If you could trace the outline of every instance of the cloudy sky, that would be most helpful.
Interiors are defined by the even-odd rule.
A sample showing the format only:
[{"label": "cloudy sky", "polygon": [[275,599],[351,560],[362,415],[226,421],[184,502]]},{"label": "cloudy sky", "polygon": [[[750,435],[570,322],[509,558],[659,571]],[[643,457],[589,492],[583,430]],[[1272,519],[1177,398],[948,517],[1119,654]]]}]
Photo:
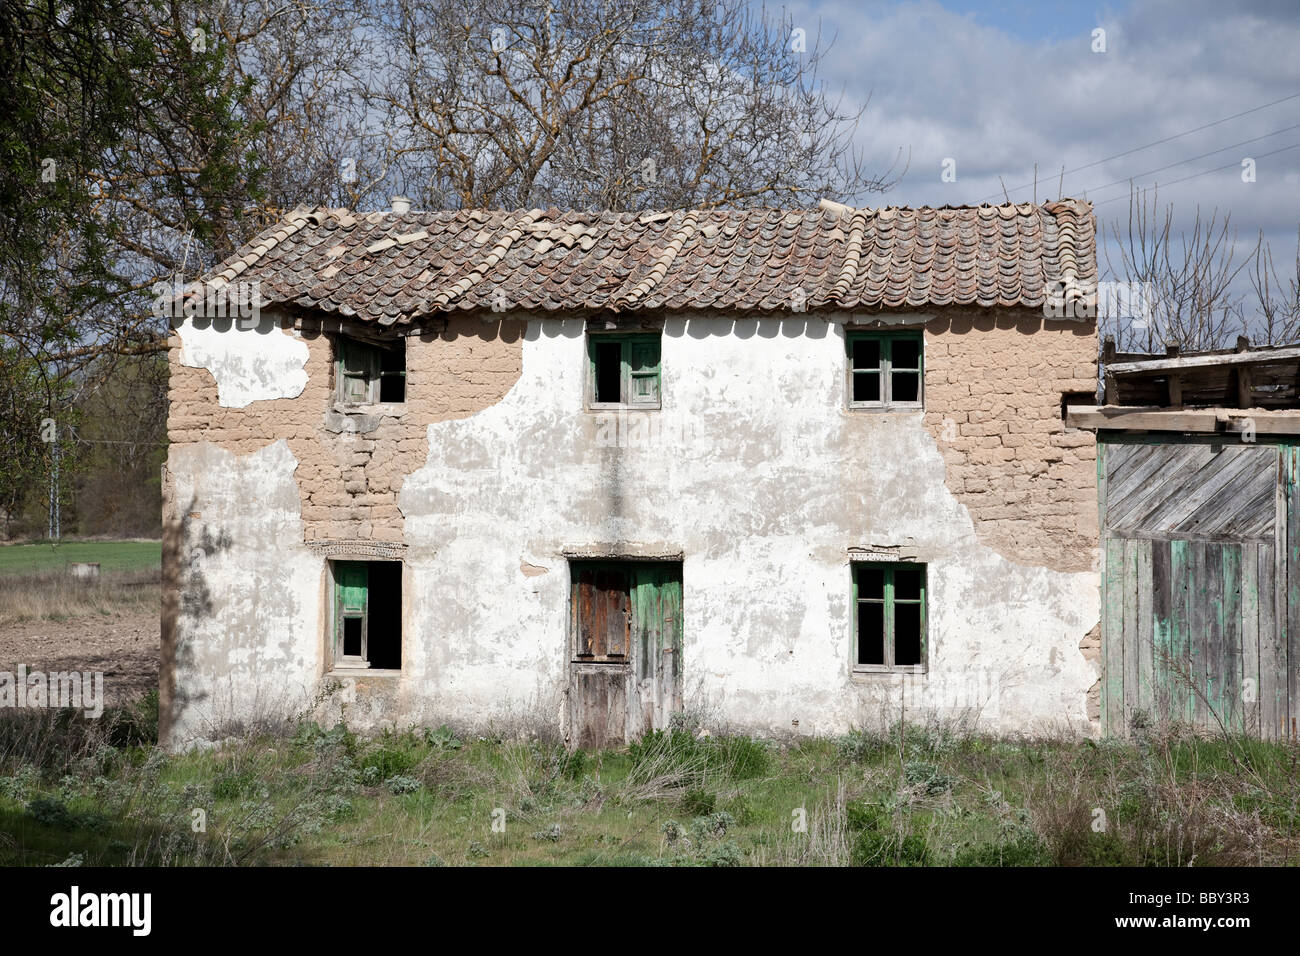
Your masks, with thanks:
[{"label": "cloudy sky", "polygon": [[[1102,228],[1128,213],[1129,180],[1146,189],[1158,185],[1160,203],[1171,202],[1181,222],[1196,211],[1230,213],[1232,225],[1250,244],[1261,229],[1284,265],[1295,254],[1300,202],[1300,2],[1289,0],[1145,0],[1099,4],[1066,0],[1039,2],[826,0],[790,5],[795,25],[835,40],[823,65],[824,78],[853,97],[871,96],[859,140],[880,168],[887,167],[901,148],[911,162],[904,179],[882,200],[890,204],[952,204],[1002,200],[1001,177],[1014,201],[1033,199],[1034,163],[1038,163],[1038,198],[1056,198],[1064,167],[1063,195],[1092,199]],[[1243,182],[1242,160],[1255,159],[1255,182]],[[945,183],[940,173],[950,158],[957,180]],[[1096,29],[1104,30],[1105,52],[1094,52]],[[859,198],[866,206],[883,203],[877,195]]]}]

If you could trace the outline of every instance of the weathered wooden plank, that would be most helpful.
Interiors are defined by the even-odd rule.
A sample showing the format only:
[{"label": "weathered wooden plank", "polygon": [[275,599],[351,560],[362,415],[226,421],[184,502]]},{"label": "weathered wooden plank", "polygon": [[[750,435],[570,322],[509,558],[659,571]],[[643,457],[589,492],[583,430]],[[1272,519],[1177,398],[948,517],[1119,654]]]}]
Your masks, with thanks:
[{"label": "weathered wooden plank", "polygon": [[1206,651],[1208,642],[1209,620],[1212,613],[1207,590],[1206,559],[1206,544],[1202,542],[1191,542],[1189,553],[1189,579],[1192,597],[1188,609],[1188,628],[1189,650],[1185,679],[1191,702],[1191,719],[1196,727],[1205,727],[1207,719],[1207,701],[1205,693]]},{"label": "weathered wooden plank", "polygon": [[1170,719],[1170,673],[1172,601],[1171,574],[1171,543],[1167,540],[1156,540],[1151,542],[1151,579],[1153,630],[1152,681],[1153,707],[1156,717],[1162,721]]},{"label": "weathered wooden plank", "polygon": [[1110,735],[1121,736],[1125,733],[1124,718],[1124,693],[1123,652],[1125,639],[1124,624],[1124,544],[1122,540],[1108,537],[1105,542],[1104,586],[1105,594],[1102,642],[1102,720],[1104,732]]},{"label": "weathered wooden plank", "polygon": [[1217,488],[1206,485],[1209,495],[1201,500],[1193,502],[1186,517],[1175,517],[1171,526],[1173,531],[1214,533],[1220,531],[1235,532],[1238,538],[1246,536],[1250,527],[1253,535],[1259,534],[1259,529],[1271,529],[1275,514],[1276,452],[1273,448],[1257,447],[1240,454],[1246,465],[1229,480],[1216,480]]},{"label": "weathered wooden plank", "polygon": [[1136,571],[1137,630],[1136,655],[1137,706],[1151,716],[1155,715],[1154,668],[1155,621],[1152,570],[1152,542],[1148,540],[1135,540],[1134,544]]},{"label": "weathered wooden plank", "polygon": [[1170,542],[1171,560],[1170,675],[1170,716],[1185,722],[1192,720],[1193,712],[1191,692],[1188,685],[1191,652],[1190,645],[1191,610],[1195,595],[1191,577],[1194,565],[1192,542],[1183,540]]},{"label": "weathered wooden plank", "polygon": [[1142,514],[1151,502],[1160,502],[1170,485],[1177,486],[1188,481],[1189,477],[1211,462],[1211,451],[1205,447],[1191,446],[1152,445],[1150,454],[1132,470],[1121,474],[1112,474],[1108,483],[1108,521],[1111,528],[1127,527],[1135,523],[1131,515],[1135,510]]},{"label": "weathered wooden plank", "polygon": [[1285,553],[1271,544],[1260,544],[1259,549],[1258,580],[1259,600],[1259,704],[1258,711],[1259,733],[1265,739],[1277,739],[1285,718],[1285,657],[1279,653],[1284,647],[1283,631],[1285,618],[1285,588],[1277,585],[1285,577],[1278,574],[1278,563]]},{"label": "weathered wooden plank", "polygon": [[1205,597],[1202,665],[1196,673],[1204,675],[1201,694],[1197,698],[1203,701],[1204,711],[1198,714],[1198,725],[1208,729],[1217,729],[1223,718],[1222,683],[1223,638],[1224,630],[1223,557],[1224,545],[1207,544],[1203,546],[1204,561],[1201,571]]},{"label": "weathered wooden plank", "polygon": [[1222,608],[1220,626],[1221,640],[1217,662],[1220,678],[1218,690],[1223,725],[1228,731],[1239,733],[1243,728],[1241,708],[1242,654],[1241,650],[1242,632],[1241,618],[1242,612],[1241,571],[1242,559],[1241,546],[1237,544],[1220,545],[1222,560]]},{"label": "weathered wooden plank", "polygon": [[1137,542],[1132,539],[1125,539],[1123,545],[1123,627],[1124,633],[1122,666],[1123,670],[1124,732],[1128,733],[1133,725],[1133,719],[1138,708],[1140,687],[1139,676],[1138,575]]},{"label": "weathered wooden plank", "polygon": [[1285,575],[1287,602],[1286,631],[1284,654],[1286,709],[1283,718],[1282,735],[1289,738],[1296,737],[1300,715],[1297,711],[1300,701],[1297,692],[1297,672],[1300,668],[1300,583],[1300,484],[1297,480],[1297,471],[1300,461],[1297,457],[1299,449],[1290,446],[1287,450],[1287,457],[1286,548]]},{"label": "weathered wooden plank", "polygon": [[1260,609],[1263,603],[1267,603],[1267,596],[1260,595],[1259,582],[1259,562],[1262,549],[1255,543],[1243,543],[1241,547],[1240,612],[1240,729],[1244,734],[1259,736],[1259,653]]},{"label": "weathered wooden plank", "polygon": [[1114,375],[1151,374],[1172,370],[1244,365],[1300,359],[1300,347],[1282,347],[1273,349],[1155,359],[1146,361],[1115,363],[1107,368]]},{"label": "weathered wooden plank", "polygon": [[1222,433],[1240,433],[1249,427],[1258,435],[1292,435],[1300,433],[1300,412],[1289,409],[1253,409],[1249,411],[1234,408],[1174,409],[1140,406],[1095,406],[1073,405],[1066,412],[1066,424],[1070,427],[1114,431],[1142,431],[1190,433],[1210,435]]},{"label": "weathered wooden plank", "polygon": [[1250,477],[1269,467],[1270,462],[1251,452],[1268,451],[1261,449],[1244,449],[1222,452],[1180,485],[1161,482],[1154,505],[1133,512],[1125,522],[1153,530],[1173,530],[1192,520],[1196,511],[1204,506],[1222,489],[1238,489],[1249,484]]}]

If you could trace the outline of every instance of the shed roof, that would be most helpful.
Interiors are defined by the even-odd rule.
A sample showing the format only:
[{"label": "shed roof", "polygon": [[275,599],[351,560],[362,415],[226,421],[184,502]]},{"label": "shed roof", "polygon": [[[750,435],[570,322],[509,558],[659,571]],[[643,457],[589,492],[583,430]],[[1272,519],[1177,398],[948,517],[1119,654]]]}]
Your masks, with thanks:
[{"label": "shed roof", "polygon": [[201,279],[215,288],[237,281],[257,281],[262,304],[290,304],[386,325],[459,310],[636,311],[701,309],[759,313],[824,309],[902,309],[952,305],[1040,307],[1059,283],[1087,284],[1096,281],[1095,221],[1090,204],[1076,199],[1045,203],[919,208],[688,210],[648,213],[475,210],[364,214],[322,207],[294,210]]}]

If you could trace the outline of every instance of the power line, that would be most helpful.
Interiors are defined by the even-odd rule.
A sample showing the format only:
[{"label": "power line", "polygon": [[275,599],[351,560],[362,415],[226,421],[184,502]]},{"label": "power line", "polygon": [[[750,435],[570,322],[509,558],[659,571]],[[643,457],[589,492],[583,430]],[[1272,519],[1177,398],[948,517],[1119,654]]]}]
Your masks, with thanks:
[{"label": "power line", "polygon": [[[1156,186],[1171,186],[1213,173],[1240,167],[1240,163],[1230,163],[1213,169],[1203,171],[1162,184],[1157,183]],[[1264,158],[1294,149],[1300,148],[1300,142],[1259,155],[1256,159]],[[1101,205],[1129,197],[1121,195],[1092,204],[1094,208]]]},{"label": "power line", "polygon": [[[1123,152],[1065,171],[1059,175],[1068,175],[1095,167],[1119,158],[1133,154],[1227,122],[1300,97],[1300,91],[1287,96],[1231,115],[1223,118]],[[1031,187],[1034,183],[1026,183],[1005,192],[1016,191]],[[994,193],[980,199],[979,203],[998,197],[1002,193]]]},{"label": "power line", "polygon": [[1099,186],[1083,190],[1082,195],[1086,196],[1090,193],[1098,191],[1138,179],[1172,168],[1265,139],[1272,137],[1291,130],[1300,129],[1300,123],[1211,151],[1197,156],[1191,157]]}]

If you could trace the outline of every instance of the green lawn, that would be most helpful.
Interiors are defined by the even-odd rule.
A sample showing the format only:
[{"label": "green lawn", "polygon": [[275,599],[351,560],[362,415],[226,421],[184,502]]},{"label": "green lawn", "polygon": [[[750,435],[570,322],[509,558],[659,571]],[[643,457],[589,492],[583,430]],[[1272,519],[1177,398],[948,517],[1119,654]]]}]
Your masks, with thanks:
[{"label": "green lawn", "polygon": [[161,560],[161,542],[137,541],[69,541],[60,543],[48,542],[0,546],[0,575],[29,574],[56,569],[72,563],[85,562],[98,562],[102,571],[133,571],[159,567]]}]

